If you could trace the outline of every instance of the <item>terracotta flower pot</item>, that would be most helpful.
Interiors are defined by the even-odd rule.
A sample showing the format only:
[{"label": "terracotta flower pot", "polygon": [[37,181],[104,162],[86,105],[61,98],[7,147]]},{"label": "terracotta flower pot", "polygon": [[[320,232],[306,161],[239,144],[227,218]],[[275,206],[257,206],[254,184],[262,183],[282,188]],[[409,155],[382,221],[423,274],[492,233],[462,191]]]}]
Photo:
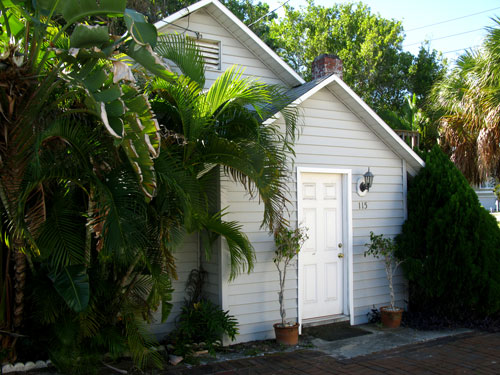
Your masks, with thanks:
[{"label": "terracotta flower pot", "polygon": [[381,316],[381,320],[384,327],[391,328],[397,328],[400,326],[401,322],[403,309],[399,308],[395,308],[393,311],[390,307],[391,306],[385,306],[380,308]]},{"label": "terracotta flower pot", "polygon": [[277,323],[273,325],[275,332],[276,340],[279,344],[292,346],[298,344],[298,332],[299,324],[297,323],[292,326],[284,326],[286,327],[281,326],[281,323]]}]

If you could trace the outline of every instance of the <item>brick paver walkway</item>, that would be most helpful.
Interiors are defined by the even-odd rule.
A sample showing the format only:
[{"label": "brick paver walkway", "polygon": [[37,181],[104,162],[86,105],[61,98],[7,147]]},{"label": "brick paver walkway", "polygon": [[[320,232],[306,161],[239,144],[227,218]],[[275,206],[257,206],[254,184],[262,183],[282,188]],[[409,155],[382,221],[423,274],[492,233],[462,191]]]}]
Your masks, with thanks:
[{"label": "brick paver walkway", "polygon": [[170,369],[161,373],[165,375],[210,374],[226,375],[269,374],[295,374],[314,375],[325,374],[388,375],[415,374],[419,375],[428,374],[500,374],[500,333],[471,333],[438,339],[423,343],[411,345],[347,360],[337,360],[318,351],[310,350],[304,350],[275,355],[230,361],[190,368],[180,367]]}]

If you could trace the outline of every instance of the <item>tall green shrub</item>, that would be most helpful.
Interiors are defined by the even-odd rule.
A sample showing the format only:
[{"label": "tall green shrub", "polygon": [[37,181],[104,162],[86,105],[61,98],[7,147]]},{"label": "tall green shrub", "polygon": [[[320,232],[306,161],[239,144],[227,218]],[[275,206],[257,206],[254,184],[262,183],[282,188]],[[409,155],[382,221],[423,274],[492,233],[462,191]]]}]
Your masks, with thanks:
[{"label": "tall green shrub", "polygon": [[437,145],[426,157],[426,165],[414,179],[408,193],[408,218],[398,239],[399,255],[404,261],[403,268],[410,282],[411,298],[410,302],[413,309],[428,310],[441,314],[460,314],[464,312],[482,315],[500,311],[500,231],[493,216],[480,206],[477,196],[464,177]]}]

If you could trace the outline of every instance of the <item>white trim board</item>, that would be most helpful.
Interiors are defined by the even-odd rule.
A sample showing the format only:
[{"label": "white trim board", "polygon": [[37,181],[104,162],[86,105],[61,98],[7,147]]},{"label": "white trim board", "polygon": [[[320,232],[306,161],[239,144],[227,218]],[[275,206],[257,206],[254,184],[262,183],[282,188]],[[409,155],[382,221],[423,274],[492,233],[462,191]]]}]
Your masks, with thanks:
[{"label": "white trim board", "polygon": [[406,160],[402,159],[402,176],[403,196],[403,200],[404,218],[405,222],[408,218],[407,197],[408,190],[408,186],[407,173],[408,173]]},{"label": "white trim board", "polygon": [[[302,202],[298,199],[302,194],[302,173],[316,173],[339,174],[342,176],[343,221],[347,225],[343,225],[344,246],[345,248],[347,261],[344,266],[344,299],[343,314],[349,317],[351,326],[354,324],[354,309],[353,286],[353,244],[352,209],[352,169],[322,168],[297,167],[296,170],[297,197],[296,195],[297,209],[297,225],[300,225],[302,218],[301,212],[302,206]],[[300,253],[299,251],[298,266],[298,288],[297,293],[298,299],[297,312],[300,334],[302,331],[302,313],[301,309],[302,291],[302,273],[300,265]]]}]

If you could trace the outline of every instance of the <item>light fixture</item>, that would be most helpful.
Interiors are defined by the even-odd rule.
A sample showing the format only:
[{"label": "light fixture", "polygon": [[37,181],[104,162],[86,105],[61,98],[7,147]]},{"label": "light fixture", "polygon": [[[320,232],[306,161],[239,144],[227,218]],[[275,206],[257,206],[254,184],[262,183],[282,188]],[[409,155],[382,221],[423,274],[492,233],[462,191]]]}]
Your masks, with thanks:
[{"label": "light fixture", "polygon": [[366,194],[372,186],[373,182],[374,176],[370,171],[370,168],[368,168],[368,171],[363,175],[364,176],[359,178],[357,183],[358,191],[358,195],[362,196],[366,195]]}]

